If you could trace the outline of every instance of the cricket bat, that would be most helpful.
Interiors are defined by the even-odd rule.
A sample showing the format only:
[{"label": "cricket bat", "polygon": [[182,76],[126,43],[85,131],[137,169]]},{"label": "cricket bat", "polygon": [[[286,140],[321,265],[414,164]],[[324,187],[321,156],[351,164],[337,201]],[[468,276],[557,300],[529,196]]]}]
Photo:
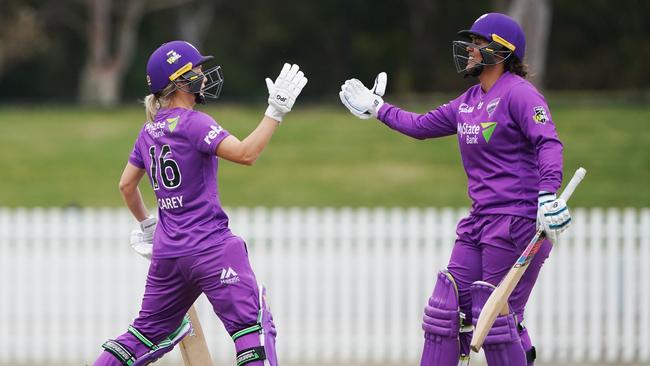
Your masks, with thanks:
[{"label": "cricket bat", "polygon": [[[489,331],[493,325],[498,315],[505,315],[509,313],[507,301],[516,286],[526,270],[532,259],[538,251],[545,238],[545,234],[542,229],[538,229],[535,235],[523,252],[501,282],[491,294],[483,308],[479,316],[470,345],[471,349],[475,352],[479,351]],[[586,173],[585,169],[581,167],[575,173],[560,196],[561,199],[568,200],[584,177]]]},{"label": "cricket bat", "polygon": [[185,366],[212,366],[213,364],[211,357],[202,329],[197,313],[193,305],[191,306],[188,313],[193,330],[182,339],[179,345],[183,361]]}]

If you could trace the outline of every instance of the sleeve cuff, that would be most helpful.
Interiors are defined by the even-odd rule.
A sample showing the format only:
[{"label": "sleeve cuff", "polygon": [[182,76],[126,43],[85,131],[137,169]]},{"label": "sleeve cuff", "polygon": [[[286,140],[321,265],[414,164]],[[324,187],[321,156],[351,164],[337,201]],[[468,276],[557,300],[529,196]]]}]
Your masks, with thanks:
[{"label": "sleeve cuff", "polygon": [[386,115],[389,108],[393,106],[392,105],[388,103],[384,102],[377,112],[377,119],[381,120],[380,121],[385,123],[384,120],[385,115]]},{"label": "sleeve cuff", "polygon": [[143,163],[134,159],[130,157],[129,156],[128,162],[132,165],[140,169],[144,169],[145,167]]}]

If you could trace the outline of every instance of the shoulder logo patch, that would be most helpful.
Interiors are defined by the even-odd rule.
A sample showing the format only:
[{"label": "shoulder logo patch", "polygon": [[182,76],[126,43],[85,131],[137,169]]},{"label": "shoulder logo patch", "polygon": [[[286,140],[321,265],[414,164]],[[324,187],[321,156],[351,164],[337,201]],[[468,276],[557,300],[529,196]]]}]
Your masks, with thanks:
[{"label": "shoulder logo patch", "polygon": [[545,106],[535,106],[534,109],[533,120],[534,118],[535,123],[540,124],[545,124],[548,120],[548,115],[544,107]]}]

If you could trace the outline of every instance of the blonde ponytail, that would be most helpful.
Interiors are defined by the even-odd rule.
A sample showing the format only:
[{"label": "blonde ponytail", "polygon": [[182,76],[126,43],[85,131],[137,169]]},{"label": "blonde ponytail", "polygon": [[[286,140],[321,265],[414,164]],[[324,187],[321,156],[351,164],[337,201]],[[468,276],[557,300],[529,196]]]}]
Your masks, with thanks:
[{"label": "blonde ponytail", "polygon": [[147,122],[153,122],[157,113],[160,108],[165,108],[170,104],[173,94],[177,87],[174,83],[169,83],[161,92],[154,94],[150,94],[145,97],[143,103],[145,107],[145,110]]},{"label": "blonde ponytail", "polygon": [[157,99],[159,99],[157,97],[152,94],[148,94],[144,99],[143,103],[145,107],[146,117],[147,122],[153,122],[154,119],[157,112],[160,107],[160,105]]}]

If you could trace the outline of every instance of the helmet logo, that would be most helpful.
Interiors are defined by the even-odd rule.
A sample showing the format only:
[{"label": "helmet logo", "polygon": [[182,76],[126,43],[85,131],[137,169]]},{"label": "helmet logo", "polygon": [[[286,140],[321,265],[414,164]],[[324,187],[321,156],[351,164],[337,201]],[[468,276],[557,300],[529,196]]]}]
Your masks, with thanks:
[{"label": "helmet logo", "polygon": [[151,79],[149,75],[146,76],[147,83],[150,87],[151,85]]},{"label": "helmet logo", "polygon": [[177,60],[181,58],[181,55],[180,55],[173,50],[170,51],[165,54],[168,56],[167,60],[166,60],[168,64],[172,64],[176,62]]}]

